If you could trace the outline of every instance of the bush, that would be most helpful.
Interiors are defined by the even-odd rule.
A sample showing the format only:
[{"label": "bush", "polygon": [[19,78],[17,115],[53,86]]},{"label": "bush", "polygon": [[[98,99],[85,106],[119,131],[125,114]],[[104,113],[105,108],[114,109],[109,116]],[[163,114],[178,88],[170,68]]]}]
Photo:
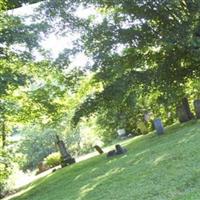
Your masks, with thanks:
[{"label": "bush", "polygon": [[50,167],[54,167],[60,165],[61,163],[61,156],[59,152],[54,152],[56,153],[52,153],[47,156],[44,160],[44,164]]},{"label": "bush", "polygon": [[28,126],[24,128],[19,133],[23,136],[18,146],[18,153],[22,154],[25,157],[19,161],[23,160],[23,161],[20,165],[21,169],[24,171],[29,170],[33,170],[37,167],[38,163],[42,162],[48,155],[56,151],[57,151],[55,144],[56,140],[55,137],[55,133],[53,130],[49,129],[45,129],[45,130],[40,127],[41,126]]}]

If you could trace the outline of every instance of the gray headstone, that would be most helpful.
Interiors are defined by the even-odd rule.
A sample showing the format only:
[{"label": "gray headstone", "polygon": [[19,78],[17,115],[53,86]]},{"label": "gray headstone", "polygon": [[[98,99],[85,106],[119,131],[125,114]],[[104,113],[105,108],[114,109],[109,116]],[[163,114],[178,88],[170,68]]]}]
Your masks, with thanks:
[{"label": "gray headstone", "polygon": [[154,127],[155,129],[157,134],[160,135],[164,133],[164,130],[163,125],[160,119],[156,119],[153,121]]},{"label": "gray headstone", "polygon": [[126,134],[126,133],[125,129],[118,129],[117,132],[119,137],[125,136]]},{"label": "gray headstone", "polygon": [[71,155],[67,152],[64,142],[61,140],[60,139],[57,143],[62,157],[66,159],[71,157]]},{"label": "gray headstone", "polygon": [[57,138],[57,143],[59,150],[61,154],[61,161],[62,159],[61,164],[61,166],[64,167],[71,164],[75,163],[75,159],[73,158],[72,157],[68,151],[67,150],[63,141],[58,138],[60,137],[56,136]]},{"label": "gray headstone", "polygon": [[194,101],[194,107],[197,120],[198,119],[200,119],[200,99]]}]

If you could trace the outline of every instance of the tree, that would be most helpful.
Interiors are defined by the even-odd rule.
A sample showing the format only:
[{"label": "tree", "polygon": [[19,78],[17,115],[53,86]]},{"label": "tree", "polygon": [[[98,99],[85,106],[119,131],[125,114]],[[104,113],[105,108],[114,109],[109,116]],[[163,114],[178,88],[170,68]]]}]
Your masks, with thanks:
[{"label": "tree", "polygon": [[[16,16],[10,15],[6,12],[4,10],[18,7],[24,3],[29,3],[26,1],[7,1],[2,3],[3,7],[1,8],[0,13],[0,63],[1,68],[0,71],[1,76],[0,81],[1,86],[0,93],[1,103],[0,101],[1,113],[1,126],[2,146],[5,146],[6,134],[5,135],[6,127],[6,122],[9,117],[7,117],[15,114],[14,109],[18,112],[19,110],[18,99],[13,96],[14,91],[21,86],[24,86],[31,77],[31,71],[29,68],[33,67],[32,63],[34,62],[32,52],[35,48],[40,48],[39,42],[41,38],[41,31],[46,32],[48,29],[48,25],[42,22],[38,23],[34,22],[27,24],[25,24],[22,18]],[[37,1],[30,1],[28,2],[33,3]],[[12,117],[12,121],[16,116]]]},{"label": "tree", "polygon": [[56,143],[56,134],[54,130],[48,129],[44,130],[43,128],[36,125],[31,125],[26,127],[22,130],[19,130],[21,138],[16,151],[20,153],[25,157],[24,161],[21,166],[23,170],[25,170],[29,169],[29,170],[37,168],[38,164],[43,161],[44,158],[53,152],[57,152]]},{"label": "tree", "polygon": [[[81,38],[80,43],[84,52],[93,59],[94,63],[90,69],[96,72],[95,81],[103,84],[103,90],[91,96],[78,108],[74,118],[77,123],[81,116],[86,116],[97,111],[106,109],[112,111],[121,106],[123,111],[127,113],[125,100],[134,98],[136,102],[140,100],[139,96],[145,97],[151,95],[156,96],[153,101],[149,108],[159,104],[159,111],[164,105],[166,108],[165,115],[168,112],[170,107],[175,107],[177,103],[186,95],[185,87],[189,81],[192,81],[200,77],[199,70],[199,16],[200,4],[198,0],[190,1],[142,1],[138,0],[114,1],[86,0],[84,1],[61,1],[57,4],[50,0],[46,6],[46,12],[48,16],[60,18],[60,27],[67,25],[74,26],[83,33]],[[88,7],[93,6],[97,8],[101,15],[101,20],[96,20],[95,16],[88,19],[83,23],[84,19],[78,20],[74,11],[81,2],[83,6]],[[70,17],[67,21],[67,16],[72,16]],[[174,116],[175,109],[172,110]],[[140,94],[136,93],[139,89]]]},{"label": "tree", "polygon": [[[7,2],[1,1],[0,6],[0,73],[0,120],[0,154],[1,158],[0,165],[1,170],[0,177],[0,195],[2,192],[4,183],[6,179],[11,171],[10,168],[14,160],[14,156],[10,152],[8,148],[9,142],[7,139],[8,135],[11,134],[13,129],[17,124],[20,120],[21,122],[25,119],[19,114],[22,114],[21,110],[24,109],[22,104],[23,96],[19,97],[18,93],[20,93],[20,88],[26,85],[29,79],[30,81],[31,75],[28,68],[31,67],[30,63],[33,63],[33,55],[32,57],[31,52],[35,47],[39,48],[39,39],[41,27],[42,27],[42,30],[47,30],[45,25],[40,23],[39,26],[35,23],[27,25],[23,23],[19,17],[9,15],[5,10],[15,8],[19,2],[21,6],[22,1],[16,1],[14,6],[11,1]],[[17,51],[15,47],[23,47],[21,51]]]},{"label": "tree", "polygon": [[15,9],[21,7],[25,4],[32,4],[37,3],[42,1],[40,0],[1,0],[0,5],[0,10],[6,11],[4,10],[10,10]]}]

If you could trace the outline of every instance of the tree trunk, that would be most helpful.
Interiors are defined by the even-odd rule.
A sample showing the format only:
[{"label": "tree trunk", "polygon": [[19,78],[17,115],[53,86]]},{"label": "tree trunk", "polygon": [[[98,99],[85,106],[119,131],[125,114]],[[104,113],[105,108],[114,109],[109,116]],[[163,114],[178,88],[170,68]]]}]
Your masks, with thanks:
[{"label": "tree trunk", "polygon": [[6,145],[6,134],[5,125],[5,121],[3,118],[2,125],[2,149],[4,149]]}]

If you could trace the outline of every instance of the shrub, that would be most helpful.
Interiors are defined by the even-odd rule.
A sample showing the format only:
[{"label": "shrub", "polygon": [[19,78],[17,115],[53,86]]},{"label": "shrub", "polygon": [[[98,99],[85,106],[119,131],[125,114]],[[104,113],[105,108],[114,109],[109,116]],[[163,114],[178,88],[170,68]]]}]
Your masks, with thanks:
[{"label": "shrub", "polygon": [[61,156],[59,152],[54,152],[56,153],[52,153],[47,156],[44,160],[44,164],[50,167],[53,167],[58,166],[61,162]]},{"label": "shrub", "polygon": [[37,167],[38,163],[42,162],[44,158],[45,158],[50,154],[56,151],[55,141],[55,132],[51,129],[43,129],[39,126],[33,125],[35,126],[28,126],[24,128],[19,132],[22,136],[22,138],[18,146],[18,153],[22,154],[25,157],[19,161],[23,160],[23,161],[20,165],[21,169],[24,171],[29,170],[33,170]]}]

